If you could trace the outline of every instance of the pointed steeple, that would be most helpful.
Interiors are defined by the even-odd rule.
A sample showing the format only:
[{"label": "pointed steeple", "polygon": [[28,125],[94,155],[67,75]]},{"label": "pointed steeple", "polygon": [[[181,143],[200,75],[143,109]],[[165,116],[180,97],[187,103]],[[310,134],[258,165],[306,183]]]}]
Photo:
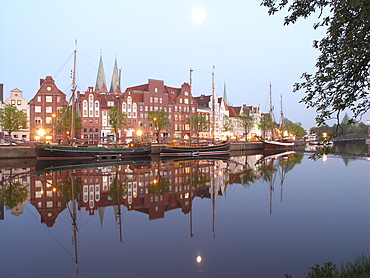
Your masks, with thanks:
[{"label": "pointed steeple", "polygon": [[224,83],[224,86],[223,99],[226,105],[229,105],[227,97],[226,87],[226,83]]},{"label": "pointed steeple", "polygon": [[110,90],[109,92],[112,94],[116,93],[116,90],[119,89],[120,89],[120,78],[118,69],[117,64],[117,59],[116,57],[115,62],[112,76]]},{"label": "pointed steeple", "polygon": [[95,90],[99,92],[105,91],[106,93],[107,89],[105,76],[103,64],[102,55],[100,55],[100,60],[99,65],[96,82]]}]

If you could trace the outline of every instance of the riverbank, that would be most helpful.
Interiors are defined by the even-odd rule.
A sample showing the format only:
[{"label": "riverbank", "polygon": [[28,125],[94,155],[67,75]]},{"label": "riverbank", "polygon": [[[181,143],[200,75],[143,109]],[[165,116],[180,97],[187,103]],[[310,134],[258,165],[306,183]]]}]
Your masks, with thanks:
[{"label": "riverbank", "polygon": [[35,149],[34,147],[26,146],[21,146],[3,145],[1,146],[0,147],[0,159],[6,159],[25,158],[36,158],[36,154]]},{"label": "riverbank", "polygon": [[[12,146],[2,145],[0,148],[0,159],[29,158],[35,158],[36,156],[34,147],[24,146]],[[263,150],[263,146],[262,142],[231,142],[230,147],[230,152],[234,153],[239,152]],[[161,144],[152,144],[152,154],[159,154],[163,145]],[[304,146],[305,142],[303,141],[295,141],[295,147]]]}]

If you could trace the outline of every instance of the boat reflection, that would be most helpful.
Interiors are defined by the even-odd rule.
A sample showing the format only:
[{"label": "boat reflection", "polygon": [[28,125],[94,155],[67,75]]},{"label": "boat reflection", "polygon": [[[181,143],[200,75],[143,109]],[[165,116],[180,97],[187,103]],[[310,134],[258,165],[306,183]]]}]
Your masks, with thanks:
[{"label": "boat reflection", "polygon": [[[4,197],[8,187],[15,178],[24,180],[26,176],[30,189],[30,202],[37,210],[41,216],[41,221],[49,227],[53,226],[59,214],[66,209],[69,202],[76,200],[78,210],[85,210],[90,215],[97,213],[102,213],[102,208],[116,206],[117,215],[121,215],[120,211],[122,205],[129,211],[134,210],[148,215],[149,220],[163,218],[169,210],[181,209],[184,214],[190,213],[193,199],[197,197],[215,200],[225,192],[229,184],[240,184],[244,186],[250,186],[256,182],[272,182],[280,166],[282,172],[281,187],[283,183],[284,175],[300,162],[303,156],[290,151],[278,154],[267,153],[247,156],[196,158],[192,157],[164,160],[158,159],[82,164],[72,165],[40,167],[40,165],[20,173],[15,170],[8,173],[8,177],[3,176],[1,189]],[[19,204],[17,196],[8,194],[6,204],[11,204],[8,209]],[[72,191],[71,186],[72,180],[76,188]],[[16,205],[11,202],[12,197]]]}]

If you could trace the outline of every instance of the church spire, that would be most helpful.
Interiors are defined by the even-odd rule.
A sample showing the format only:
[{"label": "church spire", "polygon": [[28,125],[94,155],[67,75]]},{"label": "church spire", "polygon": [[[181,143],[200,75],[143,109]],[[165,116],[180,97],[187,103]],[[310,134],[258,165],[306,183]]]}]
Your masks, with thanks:
[{"label": "church spire", "polygon": [[99,92],[105,91],[106,93],[107,89],[105,76],[103,64],[102,55],[100,55],[100,60],[99,65],[96,82],[95,90]]},{"label": "church spire", "polygon": [[108,91],[112,94],[116,93],[117,88],[119,91],[120,87],[120,77],[117,65],[117,59],[116,57],[115,62],[112,76],[111,83],[110,91]]},{"label": "church spire", "polygon": [[223,99],[226,105],[229,105],[227,97],[226,88],[226,83],[224,83],[224,86]]}]

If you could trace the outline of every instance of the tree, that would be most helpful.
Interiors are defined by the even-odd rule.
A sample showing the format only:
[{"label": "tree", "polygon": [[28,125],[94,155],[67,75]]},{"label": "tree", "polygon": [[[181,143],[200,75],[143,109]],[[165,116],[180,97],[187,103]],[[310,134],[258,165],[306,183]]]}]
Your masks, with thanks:
[{"label": "tree", "polygon": [[[306,132],[303,127],[302,127],[300,122],[294,123],[288,119],[286,118],[284,118],[284,129],[287,130],[288,133],[294,135],[298,137],[303,137],[306,133]],[[284,130],[281,130],[281,132],[284,132]]]},{"label": "tree", "polygon": [[[72,110],[67,107],[58,110],[57,115],[57,124],[56,129],[60,131],[64,131],[69,132],[71,131],[72,124],[71,126],[72,118]],[[81,117],[80,117],[76,115],[75,116],[74,126],[75,130],[79,130],[82,129],[82,122]]]},{"label": "tree", "polygon": [[[284,20],[284,25],[293,24],[300,18],[306,18],[315,12],[319,12],[320,21],[314,24],[315,29],[323,26],[327,28],[326,36],[319,41],[314,41],[314,47],[321,52],[315,65],[317,69],[315,74],[303,73],[302,77],[303,81],[294,85],[293,91],[304,90],[306,95],[300,101],[305,104],[307,108],[315,108],[317,113],[316,120],[318,127],[330,119],[336,118],[338,123],[340,114],[343,110],[348,109],[353,113],[353,118],[349,121],[353,123],[356,118],[364,114],[370,108],[369,87],[370,63],[370,4],[368,0],[309,0],[305,1],[299,0],[283,0],[279,2],[272,0],[262,0],[261,5],[268,7],[270,16],[291,4],[288,9],[288,14]],[[324,13],[329,15],[321,18]]]},{"label": "tree", "polygon": [[148,118],[154,127],[157,133],[157,142],[160,143],[161,141],[161,131],[162,129],[170,124],[169,115],[170,114],[163,110],[158,110],[160,111],[149,111],[148,114]]},{"label": "tree", "polygon": [[[210,122],[206,117],[205,115],[201,114],[193,114],[191,115],[192,123],[191,130],[193,130],[196,134],[199,139],[200,136],[200,132],[208,130],[210,126]],[[187,118],[186,121],[189,125],[190,121],[190,118]]]},{"label": "tree", "polygon": [[245,139],[247,142],[247,136],[253,127],[255,123],[255,118],[252,114],[251,116],[248,110],[247,112],[242,112],[239,116],[238,114],[237,118],[239,121],[241,126],[244,130]]},{"label": "tree", "polygon": [[269,114],[262,114],[261,117],[259,125],[260,130],[261,128],[262,133],[262,137],[265,138],[266,136],[266,132],[273,129],[274,125],[273,120],[272,122],[271,115]]},{"label": "tree", "polygon": [[108,114],[109,116],[109,123],[112,127],[116,136],[116,146],[117,146],[119,139],[119,130],[125,125],[127,125],[126,118],[127,120],[127,115],[118,108],[116,107],[112,107]]},{"label": "tree", "polygon": [[[21,204],[25,201],[27,201],[29,184],[24,184],[18,181],[15,182],[12,177],[11,179],[6,180],[0,188],[0,203],[6,205],[7,209],[11,209]],[[11,171],[10,176],[12,176],[12,170],[9,171]]]},{"label": "tree", "polygon": [[226,115],[223,116],[223,121],[222,130],[225,132],[229,132],[231,129],[231,123],[230,118]]},{"label": "tree", "polygon": [[8,132],[9,137],[11,137],[11,133],[19,131],[19,130],[28,128],[28,121],[26,113],[23,111],[19,110],[14,106],[6,103],[5,107],[0,109],[0,125],[2,128],[2,130]]}]

